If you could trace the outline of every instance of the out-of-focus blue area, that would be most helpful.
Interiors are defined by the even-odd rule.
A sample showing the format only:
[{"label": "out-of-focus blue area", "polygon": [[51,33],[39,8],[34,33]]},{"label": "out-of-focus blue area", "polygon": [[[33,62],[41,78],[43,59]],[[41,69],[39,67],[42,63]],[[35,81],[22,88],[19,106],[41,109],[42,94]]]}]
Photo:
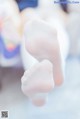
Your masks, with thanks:
[{"label": "out-of-focus blue area", "polygon": [[9,59],[15,57],[18,53],[19,55],[20,45],[17,45],[13,50],[9,51],[6,47],[4,43],[3,38],[1,36],[0,34],[0,52],[5,58]]},{"label": "out-of-focus blue area", "polygon": [[38,3],[38,0],[16,0],[18,4],[19,8],[20,12],[21,11],[26,8],[29,7],[37,7]]}]

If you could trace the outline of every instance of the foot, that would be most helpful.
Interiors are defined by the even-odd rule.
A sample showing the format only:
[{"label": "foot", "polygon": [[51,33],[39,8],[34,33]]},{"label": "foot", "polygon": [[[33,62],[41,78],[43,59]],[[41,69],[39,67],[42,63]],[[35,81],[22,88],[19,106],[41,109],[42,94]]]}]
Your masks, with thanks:
[{"label": "foot", "polygon": [[53,72],[53,68],[52,63],[47,60],[45,60],[43,61],[39,63],[38,63],[31,68],[25,72],[21,80],[22,82],[22,90],[25,95],[29,97],[33,104],[35,104],[37,106],[41,106],[45,104],[46,102],[48,93],[54,88]]},{"label": "foot", "polygon": [[26,47],[27,51],[33,56],[40,61],[45,60],[43,59],[48,59],[51,63],[52,61],[53,67],[53,73],[56,86],[57,85],[61,85],[63,81],[63,72],[62,59],[60,49],[57,33],[56,29],[54,29],[46,23],[43,21],[39,20],[35,20],[30,22],[26,25],[24,36],[25,34]]}]

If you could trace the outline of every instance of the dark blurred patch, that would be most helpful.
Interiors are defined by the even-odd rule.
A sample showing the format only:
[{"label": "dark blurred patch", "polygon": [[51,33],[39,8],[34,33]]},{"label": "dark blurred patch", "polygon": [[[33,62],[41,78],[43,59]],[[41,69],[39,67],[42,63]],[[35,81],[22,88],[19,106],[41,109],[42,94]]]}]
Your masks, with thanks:
[{"label": "dark blurred patch", "polygon": [[60,0],[61,5],[60,3],[62,9],[63,9],[64,12],[68,13],[68,5],[67,0]]},{"label": "dark blurred patch", "polygon": [[17,3],[19,7],[20,12],[21,11],[25,9],[25,8],[32,7],[34,8],[38,6],[38,0],[16,0]]},{"label": "dark blurred patch", "polygon": [[16,82],[18,81],[21,82],[20,80],[24,72],[24,70],[21,66],[20,68],[18,67],[1,67],[0,65],[0,92],[2,88],[3,89],[4,89],[10,86],[11,85],[12,85]]}]

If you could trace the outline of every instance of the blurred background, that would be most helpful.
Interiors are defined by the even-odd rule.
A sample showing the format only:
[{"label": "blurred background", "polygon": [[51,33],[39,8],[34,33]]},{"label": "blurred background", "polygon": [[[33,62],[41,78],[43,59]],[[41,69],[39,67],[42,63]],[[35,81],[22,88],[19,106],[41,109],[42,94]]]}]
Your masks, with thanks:
[{"label": "blurred background", "polygon": [[[80,13],[79,4],[65,4],[65,5],[60,3],[55,5],[53,0],[42,0],[4,0],[0,0],[0,112],[4,111],[8,111],[9,116],[8,119],[60,119],[80,119],[80,46],[79,48],[80,42],[80,32],[79,34],[80,28]],[[45,7],[45,11],[49,8],[52,16],[53,17],[53,12],[55,13],[54,14],[58,14],[61,16],[60,20],[63,24],[66,32],[68,34],[70,47],[68,55],[65,61],[66,62],[65,75],[65,80],[62,86],[58,87],[55,88],[49,95],[49,100],[45,106],[41,107],[35,107],[22,92],[21,89],[21,78],[23,74],[25,69],[27,69],[30,64],[28,55],[25,56],[23,46],[22,48],[23,37],[22,35],[26,20],[36,16],[35,13],[37,14],[38,9],[42,12],[40,13],[39,11],[39,15],[42,15],[44,7]],[[48,13],[44,12],[44,15]],[[36,62],[34,60],[34,58],[32,62]],[[63,0],[61,1],[65,1],[67,0]]]}]

